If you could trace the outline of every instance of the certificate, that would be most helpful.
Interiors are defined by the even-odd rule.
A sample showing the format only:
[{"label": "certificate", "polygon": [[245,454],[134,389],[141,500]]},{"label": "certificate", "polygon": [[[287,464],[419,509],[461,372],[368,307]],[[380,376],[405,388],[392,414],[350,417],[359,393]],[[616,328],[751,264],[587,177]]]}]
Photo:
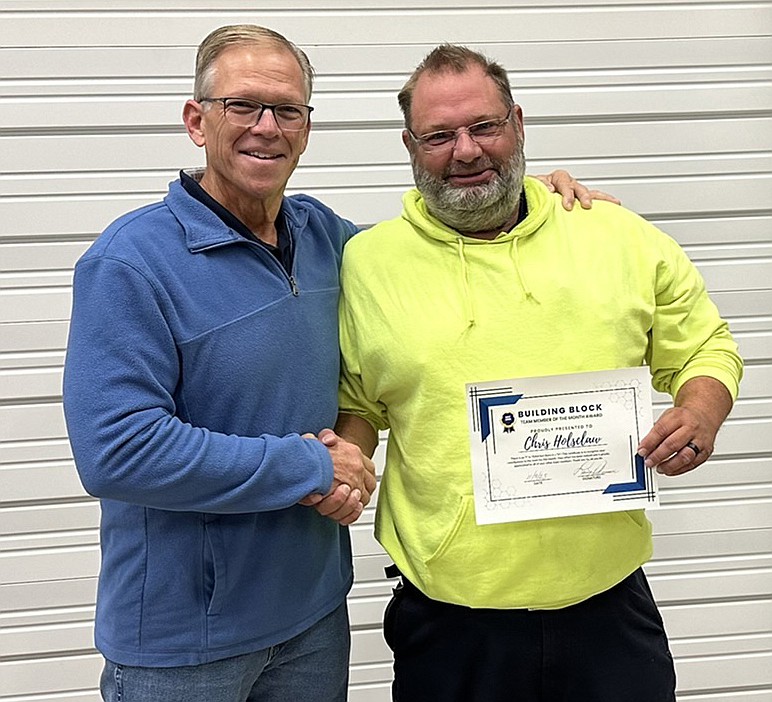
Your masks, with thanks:
[{"label": "certificate", "polygon": [[466,384],[476,518],[477,524],[487,524],[646,508],[659,507],[655,473],[636,452],[639,443],[652,426],[650,375],[647,367]]}]

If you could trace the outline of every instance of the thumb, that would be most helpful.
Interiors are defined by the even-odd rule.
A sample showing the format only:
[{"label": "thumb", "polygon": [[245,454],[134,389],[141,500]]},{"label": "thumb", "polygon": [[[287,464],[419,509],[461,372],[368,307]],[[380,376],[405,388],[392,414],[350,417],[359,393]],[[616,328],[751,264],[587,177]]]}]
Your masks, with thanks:
[{"label": "thumb", "polygon": [[325,446],[330,447],[335,446],[340,440],[340,438],[332,429],[326,428],[320,431],[318,435],[318,440],[322,442]]}]

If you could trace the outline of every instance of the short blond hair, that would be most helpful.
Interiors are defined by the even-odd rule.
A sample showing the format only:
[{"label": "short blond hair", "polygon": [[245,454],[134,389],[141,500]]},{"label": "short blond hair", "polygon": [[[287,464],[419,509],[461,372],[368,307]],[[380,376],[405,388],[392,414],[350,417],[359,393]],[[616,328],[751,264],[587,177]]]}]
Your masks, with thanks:
[{"label": "short blond hair", "polygon": [[211,32],[200,44],[197,52],[194,85],[194,99],[198,101],[209,96],[214,78],[215,69],[214,62],[221,53],[232,46],[267,45],[286,49],[295,57],[302,71],[306,96],[306,102],[310,100],[313,87],[314,70],[306,54],[293,43],[277,32],[259,25],[245,24],[223,26]]}]

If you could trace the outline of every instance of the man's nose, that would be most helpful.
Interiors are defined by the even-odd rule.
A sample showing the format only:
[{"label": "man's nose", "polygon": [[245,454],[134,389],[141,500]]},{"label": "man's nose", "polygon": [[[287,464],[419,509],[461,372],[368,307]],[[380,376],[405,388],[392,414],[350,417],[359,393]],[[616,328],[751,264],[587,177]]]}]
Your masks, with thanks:
[{"label": "man's nose", "polygon": [[469,162],[478,158],[482,154],[482,150],[479,144],[472,138],[468,132],[462,131],[457,134],[453,149],[453,158],[458,161]]},{"label": "man's nose", "polygon": [[282,133],[277,121],[275,114],[271,108],[265,107],[262,111],[255,124],[250,128],[250,132],[271,135],[281,134]]}]

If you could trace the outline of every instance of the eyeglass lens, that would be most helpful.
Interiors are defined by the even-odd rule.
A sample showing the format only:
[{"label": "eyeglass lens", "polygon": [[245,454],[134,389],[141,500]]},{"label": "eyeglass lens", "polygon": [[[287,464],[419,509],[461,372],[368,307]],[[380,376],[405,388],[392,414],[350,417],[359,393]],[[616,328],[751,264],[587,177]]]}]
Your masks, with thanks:
[{"label": "eyeglass lens", "polygon": [[270,111],[280,128],[289,131],[295,131],[303,129],[307,124],[311,109],[309,106],[294,104],[280,104],[276,105],[264,104],[253,101],[235,98],[222,98],[222,102],[225,116],[228,121],[236,126],[248,128],[257,125],[266,110]]}]

